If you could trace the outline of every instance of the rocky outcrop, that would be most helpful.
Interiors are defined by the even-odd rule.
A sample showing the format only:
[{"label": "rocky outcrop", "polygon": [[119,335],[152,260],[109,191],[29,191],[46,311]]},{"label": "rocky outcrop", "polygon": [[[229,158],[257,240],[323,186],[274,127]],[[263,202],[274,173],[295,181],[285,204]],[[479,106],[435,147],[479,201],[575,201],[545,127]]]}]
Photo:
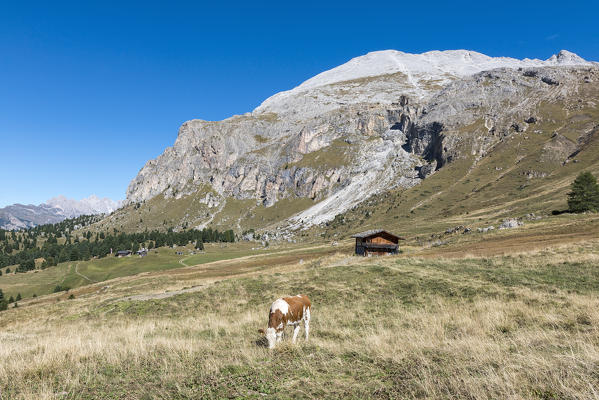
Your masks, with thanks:
[{"label": "rocky outcrop", "polygon": [[294,89],[271,97],[253,112],[216,122],[193,120],[182,125],[174,145],[154,160],[148,161],[128,187],[126,200],[130,203],[146,201],[157,195],[179,198],[209,184],[217,197],[210,200],[213,205],[230,198],[253,199],[267,207],[285,198],[311,198],[316,204],[290,219],[295,227],[325,222],[370,196],[391,188],[412,186],[453,160],[466,156],[483,157],[494,144],[508,136],[525,132],[530,124],[536,122],[535,109],[541,102],[571,93],[583,82],[580,76],[597,67],[564,50],[546,61],[493,58],[467,51],[431,52],[418,55],[390,51],[371,53],[311,79]]}]

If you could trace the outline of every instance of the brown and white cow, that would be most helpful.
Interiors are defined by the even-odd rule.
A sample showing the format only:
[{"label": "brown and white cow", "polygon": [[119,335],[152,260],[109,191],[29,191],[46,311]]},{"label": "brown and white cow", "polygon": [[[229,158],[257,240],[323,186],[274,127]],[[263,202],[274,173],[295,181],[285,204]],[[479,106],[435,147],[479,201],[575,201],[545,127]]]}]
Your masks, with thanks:
[{"label": "brown and white cow", "polygon": [[300,294],[295,296],[280,298],[273,302],[270,309],[269,316],[268,327],[266,331],[266,336],[269,348],[273,348],[276,342],[280,342],[286,325],[293,325],[294,329],[292,342],[295,343],[300,327],[300,322],[304,321],[305,339],[308,340],[309,332],[309,326],[311,314],[311,303],[308,296]]}]

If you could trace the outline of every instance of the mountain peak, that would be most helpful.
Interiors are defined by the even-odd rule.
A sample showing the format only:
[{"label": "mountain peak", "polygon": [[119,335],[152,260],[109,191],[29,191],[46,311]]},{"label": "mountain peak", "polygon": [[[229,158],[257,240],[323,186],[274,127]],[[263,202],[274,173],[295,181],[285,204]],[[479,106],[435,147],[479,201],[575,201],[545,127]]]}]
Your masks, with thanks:
[{"label": "mountain peak", "polygon": [[[384,98],[385,87],[369,88],[365,93],[360,93],[358,80],[388,76],[400,91],[407,95],[422,99],[428,97],[438,89],[454,80],[484,71],[501,68],[511,69],[537,67],[589,65],[596,64],[587,61],[571,52],[564,50],[546,60],[532,59],[527,58],[522,60],[508,57],[491,57],[475,51],[460,49],[458,50],[436,50],[415,54],[392,50],[375,51],[356,57],[341,65],[321,73],[305,81],[293,89],[278,93],[265,100],[254,112],[273,112],[278,113],[295,112],[306,104],[305,93],[311,92],[310,97],[317,99],[327,95],[331,88],[346,85],[345,89],[350,90],[353,96],[339,100],[347,104],[357,102],[372,101],[371,93],[377,93],[381,102],[394,100]],[[335,104],[331,99],[326,98],[323,104]],[[323,103],[311,108],[322,110]]]},{"label": "mountain peak", "polygon": [[107,198],[100,198],[94,194],[81,200],[70,199],[62,195],[57,196],[48,200],[45,204],[60,209],[65,216],[70,217],[87,214],[108,214],[120,207],[121,203]]},{"label": "mountain peak", "polygon": [[573,52],[565,50],[561,50],[557,55],[553,55],[546,61],[553,64],[566,65],[582,65],[590,63]]},{"label": "mountain peak", "polygon": [[487,70],[498,68],[540,67],[557,64],[562,65],[569,65],[590,64],[586,60],[573,53],[566,50],[562,50],[545,61],[534,59],[527,59],[521,60],[508,57],[491,57],[475,51],[461,49],[443,51],[435,50],[417,54],[407,53],[395,50],[374,51],[352,59],[346,63],[317,75],[301,84],[298,88],[308,89],[319,86],[365,77],[390,74],[401,72],[408,75],[412,74],[421,75],[436,79],[445,75],[465,76]]}]

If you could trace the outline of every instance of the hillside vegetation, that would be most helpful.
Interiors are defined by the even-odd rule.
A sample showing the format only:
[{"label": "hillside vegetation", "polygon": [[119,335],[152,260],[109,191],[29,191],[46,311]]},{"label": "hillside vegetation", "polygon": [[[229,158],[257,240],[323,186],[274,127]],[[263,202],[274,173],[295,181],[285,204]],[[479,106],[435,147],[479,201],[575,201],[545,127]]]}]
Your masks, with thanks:
[{"label": "hillside vegetation", "polygon": [[[505,398],[574,399],[593,398],[599,379],[596,373],[599,366],[599,241],[579,236],[577,243],[547,246],[535,234],[556,227],[538,225],[536,229],[491,233],[493,240],[533,241],[540,250],[501,254],[483,234],[469,245],[489,246],[489,255],[478,257],[466,255],[461,237],[441,247],[405,246],[402,257],[363,258],[351,256],[351,246],[319,253],[318,249],[294,250],[264,259],[242,258],[111,280],[108,288],[98,283],[73,290],[74,300],[58,294],[37,298],[0,314],[0,385],[4,398],[26,399],[257,398]],[[293,346],[287,342],[269,352],[256,329],[265,327],[270,302],[283,294],[307,293],[314,304],[310,341]],[[597,222],[579,221],[583,225],[597,234]],[[441,258],[444,253],[456,258]]]}]

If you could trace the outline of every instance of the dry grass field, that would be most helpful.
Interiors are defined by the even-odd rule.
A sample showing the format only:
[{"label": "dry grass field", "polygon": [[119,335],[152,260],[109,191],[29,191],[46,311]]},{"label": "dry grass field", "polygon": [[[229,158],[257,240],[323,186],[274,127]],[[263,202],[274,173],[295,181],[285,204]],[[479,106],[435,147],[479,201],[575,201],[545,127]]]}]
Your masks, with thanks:
[{"label": "dry grass field", "polygon": [[[42,296],[0,313],[0,388],[3,399],[87,399],[322,398],[561,399],[599,399],[599,240],[583,236],[578,241],[534,246],[509,253],[496,251],[484,255],[466,254],[463,241],[451,242],[443,248],[414,248],[398,257],[362,258],[351,256],[351,247],[296,250],[263,259],[248,257],[118,278],[72,290],[75,298],[69,301],[64,293]],[[269,304],[280,295],[306,293],[313,299],[312,337],[293,346],[286,342],[269,352],[256,329],[265,327]],[[496,234],[495,239],[520,241],[535,235],[516,231]],[[491,240],[478,240],[478,246],[493,244]]]}]

